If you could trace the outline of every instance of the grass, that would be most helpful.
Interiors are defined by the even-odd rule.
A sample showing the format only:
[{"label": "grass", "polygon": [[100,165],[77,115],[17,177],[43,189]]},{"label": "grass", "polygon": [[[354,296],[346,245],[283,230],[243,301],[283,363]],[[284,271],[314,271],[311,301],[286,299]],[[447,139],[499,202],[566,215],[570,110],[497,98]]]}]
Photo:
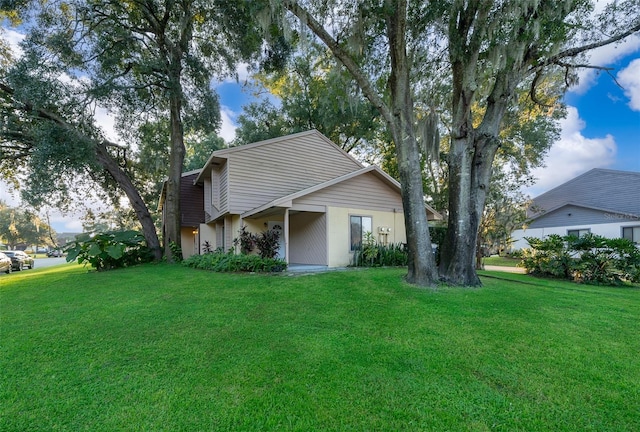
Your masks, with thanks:
[{"label": "grass", "polygon": [[640,291],[636,288],[601,288],[486,271],[481,289],[447,288],[423,291],[402,282],[403,270],[385,269],[338,272],[304,276],[224,275],[166,265],[150,265],[111,272],[89,272],[81,266],[64,266],[0,276],[0,430],[191,431],[431,430],[436,431],[633,431],[640,430],[640,319]]},{"label": "grass", "polygon": [[504,257],[495,255],[490,257],[483,257],[482,260],[485,265],[500,266],[513,267],[517,267],[521,260],[516,258]]}]

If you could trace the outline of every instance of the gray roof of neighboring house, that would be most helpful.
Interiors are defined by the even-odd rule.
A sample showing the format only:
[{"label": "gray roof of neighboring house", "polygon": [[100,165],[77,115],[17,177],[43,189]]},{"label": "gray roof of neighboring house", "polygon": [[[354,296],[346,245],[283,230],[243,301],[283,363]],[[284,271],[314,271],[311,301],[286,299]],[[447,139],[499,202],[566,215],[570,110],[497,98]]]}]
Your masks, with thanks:
[{"label": "gray roof of neighboring house", "polygon": [[640,172],[621,171],[595,168],[553,189],[534,198],[529,210],[529,215],[532,219],[536,219],[564,206],[570,205],[607,211],[613,213],[640,216]]}]

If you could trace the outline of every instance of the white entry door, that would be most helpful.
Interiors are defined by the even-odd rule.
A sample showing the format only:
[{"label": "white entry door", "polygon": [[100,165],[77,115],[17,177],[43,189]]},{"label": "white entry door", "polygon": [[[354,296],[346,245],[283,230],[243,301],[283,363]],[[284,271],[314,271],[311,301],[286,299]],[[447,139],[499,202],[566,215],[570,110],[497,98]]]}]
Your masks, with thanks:
[{"label": "white entry door", "polygon": [[278,251],[277,258],[285,259],[285,247],[284,228],[284,223],[280,221],[268,221],[268,229],[276,231],[279,235],[278,244]]}]

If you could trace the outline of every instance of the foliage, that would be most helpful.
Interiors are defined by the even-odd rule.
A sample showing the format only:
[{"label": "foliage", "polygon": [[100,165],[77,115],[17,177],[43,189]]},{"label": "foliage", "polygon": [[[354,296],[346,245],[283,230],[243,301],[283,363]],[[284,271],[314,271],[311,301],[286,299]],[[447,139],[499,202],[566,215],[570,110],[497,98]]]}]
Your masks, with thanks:
[{"label": "foliage", "polygon": [[370,241],[365,240],[363,246],[353,252],[353,256],[351,266],[356,267],[387,267],[406,266],[408,262],[407,248],[401,243],[385,245]]},{"label": "foliage", "polygon": [[178,244],[175,242],[170,242],[169,245],[173,259],[176,262],[181,262],[183,259],[182,249],[180,244]]},{"label": "foliage", "polygon": [[247,226],[243,226],[239,231],[239,236],[233,240],[234,246],[240,246],[240,250],[242,254],[249,254],[256,248],[257,244],[257,236],[251,232],[247,231]]},{"label": "foliage", "polygon": [[259,256],[262,258],[274,259],[278,255],[279,243],[279,235],[278,231],[274,230],[265,230],[255,237],[255,244],[258,249]]},{"label": "foliage", "polygon": [[[305,41],[303,45],[287,62],[284,68],[267,73],[258,73],[253,76],[260,86],[269,90],[269,96],[247,106],[238,120],[240,126],[237,130],[234,145],[239,145],[312,129],[318,130],[346,151],[366,160],[374,160],[378,158],[378,137],[384,129],[375,109],[362,95],[348,73],[338,65],[328,51],[321,45],[312,41]],[[270,102],[274,97],[278,98],[278,103]]]},{"label": "foliage", "polygon": [[566,279],[584,283],[610,285],[618,285],[625,281],[640,282],[640,251],[630,240],[617,238],[611,239],[591,234],[587,234],[582,237],[551,235],[544,239],[525,237],[532,248],[522,250],[522,265],[529,273]]},{"label": "foliage", "polygon": [[36,36],[26,38],[22,46],[25,54],[9,68],[3,69],[0,75],[0,96],[5,102],[0,107],[4,122],[0,134],[0,172],[7,172],[7,168],[21,174],[22,182],[20,189],[23,200],[36,208],[51,206],[65,212],[74,207],[83,206],[95,199],[112,204],[117,208],[121,198],[125,193],[138,218],[148,244],[159,259],[161,253],[156,232],[148,209],[136,188],[132,173],[127,170],[126,157],[126,148],[105,139],[93,116],[95,99],[79,89],[87,89],[67,73],[67,69],[54,54],[46,51],[50,47],[44,48]]},{"label": "foliage", "polygon": [[[237,63],[257,58],[263,46],[261,32],[255,22],[255,7],[249,2],[152,0],[143,2],[116,2],[108,0],[73,0],[65,3],[25,1],[18,10],[29,17],[20,30],[28,32],[22,47],[24,54],[10,73],[1,77],[16,89],[20,101],[28,100],[33,105],[28,111],[42,107],[67,120],[72,127],[53,129],[41,121],[36,126],[44,125],[14,146],[16,128],[3,128],[8,149],[21,149],[11,154],[11,167],[18,159],[27,158],[33,176],[28,177],[35,191],[29,195],[34,200],[45,195],[46,188],[55,189],[63,199],[69,196],[79,172],[97,181],[114,203],[121,194],[114,185],[122,186],[120,179],[110,177],[96,165],[95,150],[103,140],[104,134],[94,125],[96,109],[106,109],[115,117],[119,138],[130,145],[116,145],[109,152],[124,173],[137,182],[135,186],[147,200],[156,198],[163,178],[168,178],[164,203],[166,251],[170,260],[170,241],[179,242],[179,183],[185,157],[185,138],[199,148],[187,148],[186,164],[198,164],[211,145],[216,145],[220,140],[206,140],[220,125],[218,96],[210,85],[212,80],[234,75]],[[32,126],[30,122],[13,112],[18,104],[2,103],[12,124]],[[149,242],[153,224],[146,208],[143,212],[136,208],[136,213],[146,219],[141,222]],[[74,171],[59,184],[49,180],[62,171]],[[139,197],[128,196],[133,206],[143,202]],[[3,10],[16,6],[13,1],[2,5]],[[84,139],[80,139],[73,129],[82,131]],[[48,173],[40,174],[36,167],[43,167]],[[47,156],[37,160],[38,153]]]},{"label": "foliage", "polygon": [[205,254],[213,253],[214,251],[214,249],[210,242],[208,240],[204,242],[203,241],[202,247]]},{"label": "foliage", "polygon": [[109,231],[93,234],[85,233],[77,236],[75,241],[71,242],[65,249],[67,255],[66,260],[70,262],[76,260],[81,264],[88,263],[98,271],[109,270],[126,267],[152,261],[153,255],[146,245],[144,236],[136,231]]},{"label": "foliage", "polygon": [[256,255],[216,252],[200,255],[193,255],[183,261],[183,265],[193,268],[213,271],[218,272],[255,272],[259,273],[272,272],[281,272],[287,269],[286,261],[278,258],[267,258]]},{"label": "foliage", "polygon": [[8,245],[10,249],[14,249],[19,245],[52,245],[51,237],[55,237],[55,233],[51,227],[43,221],[33,212],[18,208],[14,208],[7,206],[0,200],[0,243],[4,243]]}]

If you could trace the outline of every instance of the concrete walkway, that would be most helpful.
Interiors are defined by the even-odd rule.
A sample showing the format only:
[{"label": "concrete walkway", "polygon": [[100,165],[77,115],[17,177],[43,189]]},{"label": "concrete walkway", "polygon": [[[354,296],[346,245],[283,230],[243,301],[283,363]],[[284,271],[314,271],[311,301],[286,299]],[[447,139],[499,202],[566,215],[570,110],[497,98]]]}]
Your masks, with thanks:
[{"label": "concrete walkway", "polygon": [[489,265],[485,265],[483,270],[497,271],[506,272],[510,273],[525,274],[526,272],[524,268],[519,267],[497,266]]}]

